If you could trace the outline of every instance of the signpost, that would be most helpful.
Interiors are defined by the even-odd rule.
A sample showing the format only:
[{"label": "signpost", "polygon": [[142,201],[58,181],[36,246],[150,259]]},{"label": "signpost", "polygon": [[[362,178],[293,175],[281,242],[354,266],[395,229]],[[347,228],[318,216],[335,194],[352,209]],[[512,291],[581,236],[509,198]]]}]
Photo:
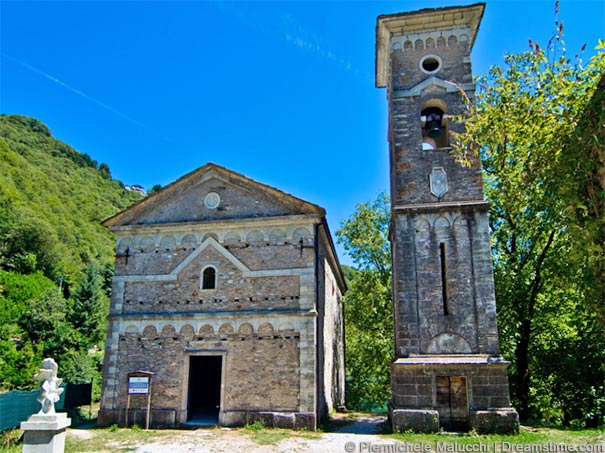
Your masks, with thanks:
[{"label": "signpost", "polygon": [[149,394],[149,388],[150,380],[149,376],[137,377],[139,376],[129,376],[128,393],[131,394]]},{"label": "signpost", "polygon": [[125,426],[128,427],[128,414],[130,407],[130,401],[131,395],[147,395],[146,422],[145,429],[149,429],[151,394],[151,378],[154,373],[147,371],[139,370],[139,371],[128,373],[128,391],[127,404],[125,418]]}]

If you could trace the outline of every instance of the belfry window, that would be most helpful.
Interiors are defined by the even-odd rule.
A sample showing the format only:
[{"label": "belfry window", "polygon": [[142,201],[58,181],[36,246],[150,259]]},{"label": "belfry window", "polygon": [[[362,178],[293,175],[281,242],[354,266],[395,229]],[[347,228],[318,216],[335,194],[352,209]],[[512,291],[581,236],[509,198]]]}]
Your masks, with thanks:
[{"label": "belfry window", "polygon": [[447,126],[447,119],[445,113],[439,107],[429,107],[424,109],[421,113],[422,133],[423,137],[422,148],[424,150],[431,150],[441,148],[445,148],[449,146]]},{"label": "belfry window", "polygon": [[201,290],[212,290],[216,289],[216,268],[208,266],[204,269],[202,273],[202,285]]}]

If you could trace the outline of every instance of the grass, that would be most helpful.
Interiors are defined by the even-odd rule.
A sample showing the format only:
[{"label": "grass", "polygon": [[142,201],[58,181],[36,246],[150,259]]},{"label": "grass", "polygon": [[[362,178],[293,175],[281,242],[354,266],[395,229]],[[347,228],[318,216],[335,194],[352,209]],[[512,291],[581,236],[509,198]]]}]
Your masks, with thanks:
[{"label": "grass", "polygon": [[174,435],[174,431],[149,430],[145,430],[138,428],[118,428],[113,426],[108,428],[97,428],[81,431],[91,434],[90,438],[84,438],[79,436],[69,435],[66,440],[65,453],[80,453],[87,452],[108,453],[134,451],[138,445],[150,443],[163,437]]},{"label": "grass", "polygon": [[[389,434],[388,437],[410,444],[428,444],[434,448],[438,445],[458,445],[462,446],[471,445],[483,446],[490,451],[505,451],[518,452],[515,446],[520,445],[530,446],[548,444],[582,445],[593,444],[604,444],[604,448],[600,452],[605,453],[605,429],[572,430],[538,427],[521,427],[519,435],[479,435],[473,432],[459,435],[450,433],[422,434],[403,433],[399,434]],[[523,452],[528,450],[519,447]]]},{"label": "grass", "polygon": [[22,447],[19,441],[22,434],[22,431],[18,429],[10,429],[0,433],[0,451],[7,453],[19,453],[22,451]]},{"label": "grass", "polygon": [[[459,434],[446,433],[428,434],[383,434],[379,436],[386,441],[393,440],[410,445],[429,445],[433,450],[449,452],[448,447],[458,447],[455,452],[473,451],[472,446],[484,446],[489,452],[518,453],[536,453],[540,450],[531,450],[531,446],[543,444],[585,445],[598,444],[600,449],[593,449],[592,453],[605,453],[605,429],[573,430],[539,427],[522,427],[519,435],[479,435],[475,433]],[[134,451],[140,445],[153,442],[163,438],[175,438],[187,432],[178,430],[146,430],[134,428],[125,429],[113,426],[106,428],[96,428],[85,430],[70,430],[67,437],[65,453],[82,453],[86,452],[107,453]],[[297,431],[285,429],[272,429],[264,427],[262,423],[256,422],[238,430],[231,430],[248,437],[258,445],[276,445],[288,438],[300,438],[312,441],[321,438],[321,432]],[[22,445],[19,441],[23,431],[16,429],[0,433],[0,451],[4,453],[21,453]],[[221,435],[221,430],[216,429],[208,440]],[[557,450],[551,449],[544,452],[557,451],[565,453],[575,451],[571,449]],[[355,440],[355,435],[351,434],[351,440]],[[590,449],[585,449],[586,453],[591,453]],[[346,418],[343,423],[350,422]]]}]

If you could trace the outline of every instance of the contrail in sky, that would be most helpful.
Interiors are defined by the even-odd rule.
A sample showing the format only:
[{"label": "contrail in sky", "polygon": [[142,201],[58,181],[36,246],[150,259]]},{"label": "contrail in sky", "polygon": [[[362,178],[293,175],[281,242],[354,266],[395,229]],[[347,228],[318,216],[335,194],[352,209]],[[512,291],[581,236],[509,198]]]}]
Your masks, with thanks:
[{"label": "contrail in sky", "polygon": [[272,39],[277,33],[289,44],[320,57],[329,63],[338,65],[344,70],[354,75],[373,82],[374,78],[374,74],[368,74],[353,66],[349,61],[330,50],[326,49],[315,33],[310,33],[308,29],[298,20],[291,14],[277,9],[275,19],[276,24],[280,19],[283,26],[281,30],[260,27],[256,21],[237,3],[226,1],[220,1],[213,3],[221,12],[232,15],[243,24],[256,31]]},{"label": "contrail in sky", "polygon": [[359,69],[353,66],[351,62],[339,56],[330,50],[327,50],[314,33],[310,34],[304,25],[293,16],[287,13],[282,13],[281,17],[284,27],[284,37],[287,42],[303,50],[311,53],[322,58],[326,61],[336,64],[346,71],[356,76],[359,76],[373,82],[373,77],[366,73],[362,73]]},{"label": "contrail in sky", "polygon": [[[58,79],[22,61],[3,52],[2,51],[1,55],[18,64],[62,86],[67,89],[88,100],[119,116],[140,127],[149,131],[153,132],[150,127],[130,117],[110,106],[69,85]],[[168,142],[168,138],[159,137]]]}]

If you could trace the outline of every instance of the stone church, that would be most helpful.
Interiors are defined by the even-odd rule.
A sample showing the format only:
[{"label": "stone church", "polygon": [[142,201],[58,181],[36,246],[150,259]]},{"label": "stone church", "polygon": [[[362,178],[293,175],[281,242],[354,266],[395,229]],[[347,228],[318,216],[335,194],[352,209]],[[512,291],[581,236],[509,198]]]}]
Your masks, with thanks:
[{"label": "stone church", "polygon": [[376,30],[376,86],[387,89],[389,116],[389,141],[392,215],[390,233],[392,247],[394,338],[394,360],[391,372],[392,397],[389,407],[390,420],[394,431],[476,430],[480,432],[513,432],[518,430],[518,415],[510,406],[507,370],[509,363],[500,356],[496,318],[496,307],[489,235],[488,213],[489,205],[484,199],[480,159],[464,167],[451,153],[451,132],[462,132],[464,125],[453,119],[465,111],[463,93],[472,100],[475,89],[472,77],[470,54],[483,14],[485,3],[470,6],[429,9],[407,13],[379,16]]},{"label": "stone church", "polygon": [[[341,296],[346,287],[322,208],[210,163],[104,222],[117,236],[117,251],[99,419],[100,425],[142,423],[148,399],[129,390],[129,377],[135,372],[151,372],[151,425],[211,422],[232,426],[261,420],[265,425],[315,429],[320,418],[344,403],[344,332]],[[451,153],[452,133],[463,132],[465,126],[454,119],[465,111],[465,95],[472,102],[474,91],[470,55],[486,4],[480,3],[469,6],[438,8],[378,17],[376,32],[376,85],[388,93],[391,212],[390,240],[392,249],[394,340],[389,418],[393,431],[475,430],[481,433],[509,433],[519,430],[518,414],[510,405],[507,371],[509,363],[500,357],[488,219],[489,204],[484,198],[480,159],[464,167]]]},{"label": "stone church", "polygon": [[320,418],[344,403],[344,332],[341,296],[346,287],[322,208],[212,163],[192,172],[149,197],[103,222],[116,234],[116,257],[103,378],[103,393],[98,421],[100,425],[145,423],[148,396],[129,391],[129,375],[139,371],[150,373],[150,426],[172,426],[184,423],[236,426],[261,420],[267,426],[315,429]]}]

